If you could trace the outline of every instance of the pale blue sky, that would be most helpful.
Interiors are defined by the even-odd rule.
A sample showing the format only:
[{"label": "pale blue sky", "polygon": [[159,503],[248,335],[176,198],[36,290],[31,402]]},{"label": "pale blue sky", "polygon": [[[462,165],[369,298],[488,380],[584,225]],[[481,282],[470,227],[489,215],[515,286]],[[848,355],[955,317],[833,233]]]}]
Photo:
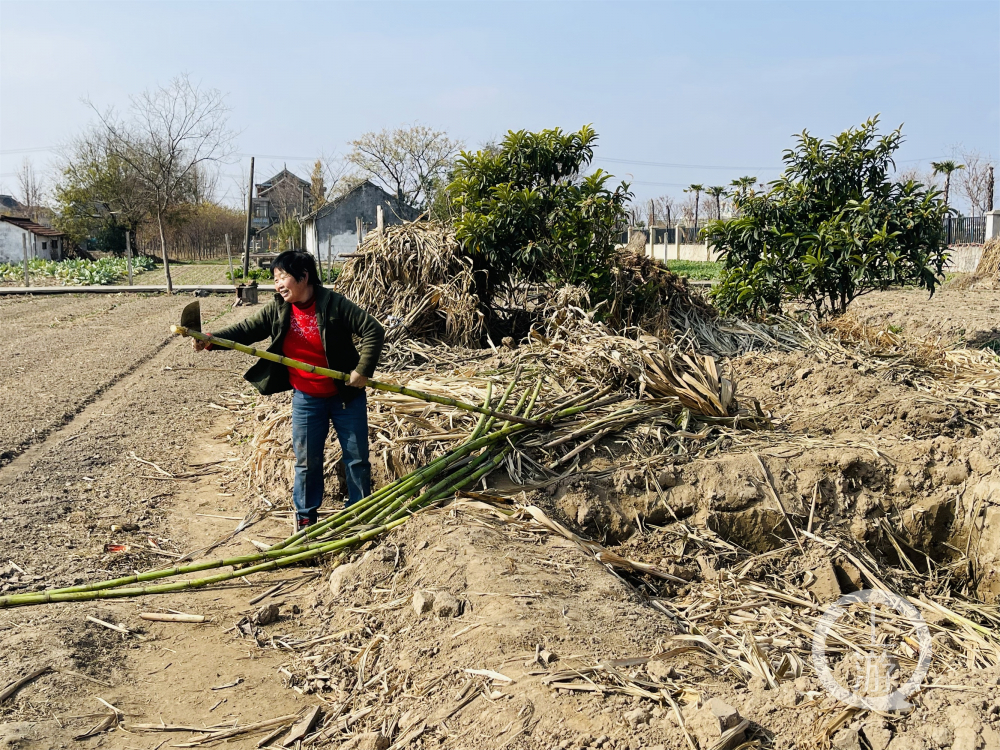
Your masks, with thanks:
[{"label": "pale blue sky", "polygon": [[[903,167],[949,156],[959,144],[1000,158],[1000,2],[550,2],[142,2],[58,2],[1,0],[0,15],[0,183],[8,193],[15,187],[14,171],[27,155],[42,172],[54,162],[49,149],[67,141],[91,119],[84,96],[101,106],[125,107],[129,95],[185,71],[204,85],[228,92],[240,155],[257,154],[257,175],[265,177],[284,163],[305,176],[315,155],[345,153],[348,141],[364,132],[416,121],[443,129],[473,147],[510,129],[594,125],[600,136],[597,165],[633,181],[637,198],[674,194],[690,183],[721,184],[748,172],[766,180],[777,175],[781,152],[803,128],[827,137],[880,112],[887,128],[904,123]],[[239,164],[224,167],[225,175],[240,175]]]}]

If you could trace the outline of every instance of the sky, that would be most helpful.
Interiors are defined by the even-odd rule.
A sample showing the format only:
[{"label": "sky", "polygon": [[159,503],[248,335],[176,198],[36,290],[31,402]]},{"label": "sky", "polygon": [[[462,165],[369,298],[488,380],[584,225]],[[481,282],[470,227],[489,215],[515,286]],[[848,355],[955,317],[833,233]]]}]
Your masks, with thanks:
[{"label": "sky", "polygon": [[723,185],[747,173],[765,181],[780,174],[781,154],[802,130],[827,138],[879,113],[886,130],[902,124],[906,140],[897,157],[899,168],[927,168],[930,160],[950,158],[961,148],[1000,158],[1000,2],[811,2],[560,2],[367,2],[199,1],[60,2],[0,0],[0,192],[16,192],[15,172],[26,157],[50,183],[57,173],[58,150],[95,119],[86,102],[127,111],[130,96],[186,73],[203,87],[223,91],[231,108],[230,125],[238,134],[234,158],[222,168],[221,189],[238,201],[235,185],[255,154],[258,182],[286,166],[306,178],[317,155],[343,156],[362,133],[416,123],[438,128],[473,149],[512,130],[592,125],[600,135],[595,165],[631,182],[638,202],[666,193],[679,198],[688,184]]}]

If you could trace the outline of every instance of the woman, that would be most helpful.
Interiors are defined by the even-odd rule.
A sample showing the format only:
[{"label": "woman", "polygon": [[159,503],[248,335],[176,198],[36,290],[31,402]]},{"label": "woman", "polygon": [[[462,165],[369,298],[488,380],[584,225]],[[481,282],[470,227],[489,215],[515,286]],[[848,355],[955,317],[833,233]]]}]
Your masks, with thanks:
[{"label": "woman", "polygon": [[[384,329],[376,319],[344,297],[322,286],[312,254],[297,250],[281,252],[272,265],[276,295],[273,301],[244,321],[219,331],[213,335],[249,345],[270,336],[271,343],[267,350],[306,363],[351,373],[347,383],[261,359],[243,376],[264,395],[292,389],[292,437],[296,460],[293,498],[299,529],[315,523],[324,492],[323,458],[325,442],[332,422],[342,448],[349,506],[371,493],[366,394],[364,389],[377,364],[384,340]],[[194,346],[197,351],[211,346],[196,340]],[[355,347],[352,336],[360,337],[360,351]]]}]

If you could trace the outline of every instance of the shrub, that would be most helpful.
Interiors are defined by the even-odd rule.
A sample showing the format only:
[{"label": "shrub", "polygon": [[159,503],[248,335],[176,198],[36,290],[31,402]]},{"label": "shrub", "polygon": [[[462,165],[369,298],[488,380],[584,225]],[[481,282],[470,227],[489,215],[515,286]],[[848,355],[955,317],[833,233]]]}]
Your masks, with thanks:
[{"label": "shrub", "polygon": [[597,133],[587,125],[576,133],[563,133],[560,129],[509,132],[500,145],[473,153],[463,152],[456,163],[453,182],[449,187],[457,237],[473,260],[479,297],[489,308],[497,291],[510,285],[513,279],[588,285],[595,300],[604,299],[610,291],[616,239],[626,220],[626,204],[631,196],[625,182],[613,190],[608,186],[612,176],[599,169],[585,176],[581,173],[592,162]]},{"label": "shrub", "polygon": [[795,148],[784,152],[785,171],[766,194],[747,193],[738,200],[739,218],[709,223],[704,233],[710,243],[723,252],[721,281],[712,292],[723,313],[754,316],[778,312],[789,299],[805,299],[819,315],[843,313],[856,296],[895,285],[916,285],[934,292],[947,257],[942,221],[948,210],[939,193],[913,181],[895,182],[888,177],[894,154],[902,142],[901,129],[877,136],[877,117],[826,142],[802,132]]}]

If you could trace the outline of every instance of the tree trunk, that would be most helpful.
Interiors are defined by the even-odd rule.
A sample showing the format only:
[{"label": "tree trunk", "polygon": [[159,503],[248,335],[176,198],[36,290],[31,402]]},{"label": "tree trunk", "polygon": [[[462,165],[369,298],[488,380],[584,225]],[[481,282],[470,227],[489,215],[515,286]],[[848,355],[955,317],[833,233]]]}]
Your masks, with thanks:
[{"label": "tree trunk", "polygon": [[696,198],[694,220],[694,242],[697,242],[698,229],[699,211],[699,202],[700,196],[698,192],[696,192]]},{"label": "tree trunk", "polygon": [[950,172],[946,174],[946,181],[944,193],[944,200],[946,207],[948,207],[948,203],[950,183]]},{"label": "tree trunk", "polygon": [[162,221],[162,212],[157,209],[157,219],[161,245],[161,253],[166,280],[167,290],[167,294],[172,296],[172,281],[170,272],[169,261],[166,247]]}]

